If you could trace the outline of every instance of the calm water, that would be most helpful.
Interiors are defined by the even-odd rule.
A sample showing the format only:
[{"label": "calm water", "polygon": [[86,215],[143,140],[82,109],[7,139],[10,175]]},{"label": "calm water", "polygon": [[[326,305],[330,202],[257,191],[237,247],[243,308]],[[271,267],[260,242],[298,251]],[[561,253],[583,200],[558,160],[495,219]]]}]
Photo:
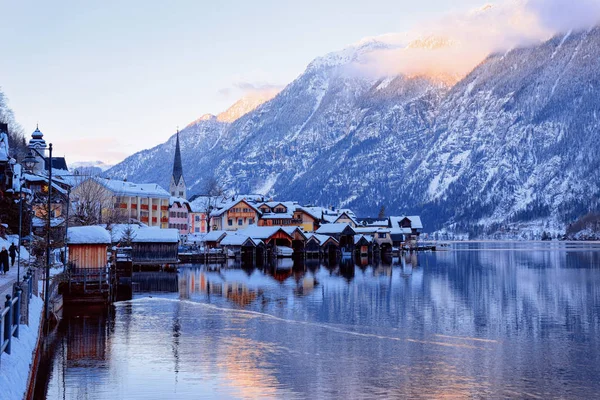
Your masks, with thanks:
[{"label": "calm water", "polygon": [[51,399],[340,398],[573,398],[592,399],[600,394],[600,247],[592,245],[567,246],[563,243],[463,243],[448,251],[405,257],[375,266],[365,260],[333,266],[307,264],[291,268],[291,261],[284,261],[278,270],[211,266],[188,266],[155,284],[141,278],[132,301],[119,302],[108,312],[77,312],[66,318],[58,334],[49,363],[49,381],[41,381],[37,389]]}]

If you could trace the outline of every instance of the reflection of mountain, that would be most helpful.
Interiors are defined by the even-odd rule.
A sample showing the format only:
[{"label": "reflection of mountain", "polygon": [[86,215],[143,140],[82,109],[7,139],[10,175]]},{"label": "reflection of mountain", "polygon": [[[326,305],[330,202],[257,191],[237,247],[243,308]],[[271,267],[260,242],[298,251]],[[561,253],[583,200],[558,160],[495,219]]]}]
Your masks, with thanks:
[{"label": "reflection of mountain", "polygon": [[[111,330],[111,352],[106,352],[108,373],[92,381],[95,371],[83,376],[67,370],[65,382],[99,390],[113,398],[147,397],[166,398],[176,392],[180,398],[198,398],[198,392],[214,398],[244,397],[303,398],[492,398],[595,398],[600,388],[600,336],[600,294],[600,252],[583,247],[566,251],[563,244],[526,245],[520,244],[466,244],[445,252],[407,255],[382,265],[293,268],[291,277],[280,283],[265,269],[244,270],[222,266],[180,268],[179,295],[160,293],[151,299],[144,295],[130,302],[116,304],[116,322]],[[134,393],[123,390],[137,383]],[[352,280],[343,274],[352,269]],[[247,303],[245,296],[257,296]]]}]

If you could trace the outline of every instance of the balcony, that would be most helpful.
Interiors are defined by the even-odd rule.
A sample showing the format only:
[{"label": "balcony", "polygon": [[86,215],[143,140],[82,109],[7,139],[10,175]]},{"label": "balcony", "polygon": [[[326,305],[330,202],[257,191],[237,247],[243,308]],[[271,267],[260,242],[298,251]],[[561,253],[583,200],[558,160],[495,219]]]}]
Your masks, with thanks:
[{"label": "balcony", "polygon": [[165,205],[161,206],[161,210],[163,211],[167,211],[169,210],[169,206],[163,206]]},{"label": "balcony", "polygon": [[158,207],[157,205],[152,205],[152,210],[155,211],[159,208]]},{"label": "balcony", "polygon": [[168,223],[168,217],[162,217],[160,221],[162,222],[160,223]]},{"label": "balcony", "polygon": [[157,223],[157,217],[152,217],[152,223]]},{"label": "balcony", "polygon": [[127,207],[127,203],[114,203],[114,208],[116,209],[120,208],[122,209],[126,209]]},{"label": "balcony", "polygon": [[149,218],[148,216],[141,216],[140,218],[141,222],[148,222]]},{"label": "balcony", "polygon": [[135,204],[131,204],[131,208],[133,209],[137,209],[137,204],[133,203]]},{"label": "balcony", "polygon": [[149,208],[148,204],[141,204],[140,207],[143,210],[148,210]]}]

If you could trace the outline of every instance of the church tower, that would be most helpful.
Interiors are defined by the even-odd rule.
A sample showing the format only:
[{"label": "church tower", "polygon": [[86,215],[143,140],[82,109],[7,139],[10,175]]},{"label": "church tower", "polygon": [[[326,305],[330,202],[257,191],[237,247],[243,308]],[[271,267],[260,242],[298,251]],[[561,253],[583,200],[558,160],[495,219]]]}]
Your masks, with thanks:
[{"label": "church tower", "polygon": [[179,132],[177,129],[176,144],[175,153],[174,157],[173,170],[172,176],[170,184],[170,192],[171,196],[180,198],[187,199],[186,186],[183,176],[182,170],[182,166],[180,150],[179,136]]}]

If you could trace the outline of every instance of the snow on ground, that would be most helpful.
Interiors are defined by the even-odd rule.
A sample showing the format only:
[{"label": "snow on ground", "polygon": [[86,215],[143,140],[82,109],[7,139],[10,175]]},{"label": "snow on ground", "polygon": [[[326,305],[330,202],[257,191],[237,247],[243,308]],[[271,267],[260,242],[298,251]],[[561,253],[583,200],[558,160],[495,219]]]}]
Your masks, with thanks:
[{"label": "snow on ground", "polygon": [[19,338],[13,338],[11,346],[11,355],[5,354],[0,355],[0,397],[3,400],[19,400],[24,398],[28,382],[29,373],[33,359],[33,355],[37,342],[39,331],[40,321],[40,317],[42,313],[43,303],[42,299],[34,295],[31,300],[30,307],[30,325],[20,325],[19,330]]}]

